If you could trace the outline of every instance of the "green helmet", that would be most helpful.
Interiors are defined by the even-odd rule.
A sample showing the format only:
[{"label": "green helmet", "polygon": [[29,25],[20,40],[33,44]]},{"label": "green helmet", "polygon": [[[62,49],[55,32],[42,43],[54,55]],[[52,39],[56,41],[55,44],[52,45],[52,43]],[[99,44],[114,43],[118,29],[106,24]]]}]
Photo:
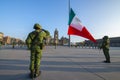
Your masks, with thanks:
[{"label": "green helmet", "polygon": [[108,36],[104,36],[103,39],[108,39]]},{"label": "green helmet", "polygon": [[37,29],[42,29],[42,27],[37,23],[33,25],[35,26],[32,28]]}]

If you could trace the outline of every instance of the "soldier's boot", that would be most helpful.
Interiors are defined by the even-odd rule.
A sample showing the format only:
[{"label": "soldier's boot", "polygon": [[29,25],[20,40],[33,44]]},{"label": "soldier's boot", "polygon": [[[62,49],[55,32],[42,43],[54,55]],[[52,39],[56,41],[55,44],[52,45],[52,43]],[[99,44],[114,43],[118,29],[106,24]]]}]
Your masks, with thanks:
[{"label": "soldier's boot", "polygon": [[41,71],[37,70],[35,74],[35,77],[38,77],[41,73]]},{"label": "soldier's boot", "polygon": [[111,63],[110,59],[109,59],[105,62],[107,63]]},{"label": "soldier's boot", "polygon": [[34,79],[34,71],[32,70],[31,69],[30,78]]}]

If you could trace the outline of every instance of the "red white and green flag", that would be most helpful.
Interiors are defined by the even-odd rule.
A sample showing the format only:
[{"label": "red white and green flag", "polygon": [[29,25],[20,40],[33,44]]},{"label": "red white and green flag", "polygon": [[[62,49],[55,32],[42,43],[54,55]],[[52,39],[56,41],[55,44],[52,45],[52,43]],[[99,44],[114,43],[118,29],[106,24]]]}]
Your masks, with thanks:
[{"label": "red white and green flag", "polygon": [[78,19],[76,15],[72,9],[72,7],[69,14],[69,22],[68,35],[74,35],[81,36],[90,40],[94,42],[96,42],[96,41],[86,28],[84,25],[82,25],[81,21]]}]

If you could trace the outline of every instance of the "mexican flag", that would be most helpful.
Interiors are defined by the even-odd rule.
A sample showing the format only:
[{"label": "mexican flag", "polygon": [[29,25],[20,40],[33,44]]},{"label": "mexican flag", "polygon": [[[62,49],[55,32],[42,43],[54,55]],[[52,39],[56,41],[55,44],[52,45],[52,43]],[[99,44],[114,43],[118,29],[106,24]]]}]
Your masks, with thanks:
[{"label": "mexican flag", "polygon": [[96,41],[86,28],[84,25],[82,25],[81,21],[78,19],[76,15],[72,9],[72,7],[69,14],[69,22],[68,35],[74,35],[81,36],[90,40],[94,42],[96,42]]}]

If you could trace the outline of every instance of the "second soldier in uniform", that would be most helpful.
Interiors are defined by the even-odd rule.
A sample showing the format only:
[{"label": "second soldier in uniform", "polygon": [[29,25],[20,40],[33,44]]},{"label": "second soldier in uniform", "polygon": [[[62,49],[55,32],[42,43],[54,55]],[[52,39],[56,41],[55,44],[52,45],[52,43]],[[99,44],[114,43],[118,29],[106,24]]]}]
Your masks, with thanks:
[{"label": "second soldier in uniform", "polygon": [[105,56],[106,60],[103,62],[108,63],[110,63],[110,61],[109,48],[110,41],[108,37],[109,36],[104,36],[103,39],[102,44],[100,48],[101,49],[102,47],[103,51],[103,52]]}]

